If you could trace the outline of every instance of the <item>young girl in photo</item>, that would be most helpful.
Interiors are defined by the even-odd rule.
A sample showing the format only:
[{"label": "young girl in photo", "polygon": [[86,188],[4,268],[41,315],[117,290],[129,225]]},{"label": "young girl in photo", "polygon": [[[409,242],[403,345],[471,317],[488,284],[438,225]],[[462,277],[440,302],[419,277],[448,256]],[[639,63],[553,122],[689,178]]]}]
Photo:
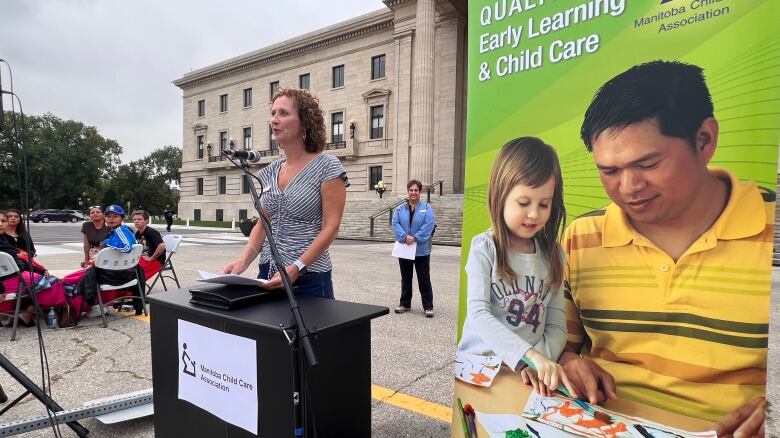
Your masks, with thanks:
[{"label": "young girl in photo", "polygon": [[[513,370],[522,373],[525,383],[532,383],[535,389],[543,395],[550,395],[561,383],[576,397],[574,389],[557,361],[565,345],[567,337],[563,292],[564,255],[557,241],[565,221],[561,170],[555,150],[538,138],[520,137],[504,145],[495,160],[489,182],[488,205],[492,229],[473,237],[465,270],[468,276],[467,313],[458,352],[489,356],[496,355]],[[525,367],[524,357],[534,365],[539,380]]]}]

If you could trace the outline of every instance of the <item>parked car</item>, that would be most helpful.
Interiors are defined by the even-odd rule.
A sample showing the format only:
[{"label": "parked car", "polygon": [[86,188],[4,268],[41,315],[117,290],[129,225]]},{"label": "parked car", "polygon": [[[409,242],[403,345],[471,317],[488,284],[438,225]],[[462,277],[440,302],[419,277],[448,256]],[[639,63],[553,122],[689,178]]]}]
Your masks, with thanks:
[{"label": "parked car", "polygon": [[84,215],[73,210],[44,209],[33,212],[30,215],[30,220],[36,223],[40,222],[47,223],[52,221],[71,222],[75,223],[84,220]]}]

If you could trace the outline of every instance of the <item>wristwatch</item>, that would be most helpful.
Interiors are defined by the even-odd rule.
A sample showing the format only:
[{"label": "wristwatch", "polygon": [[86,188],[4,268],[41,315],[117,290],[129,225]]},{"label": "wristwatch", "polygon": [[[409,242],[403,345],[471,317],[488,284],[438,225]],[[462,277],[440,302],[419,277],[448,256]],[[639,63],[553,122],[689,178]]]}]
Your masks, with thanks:
[{"label": "wristwatch", "polygon": [[299,275],[302,275],[306,273],[307,271],[307,266],[299,259],[292,263],[297,267],[299,271]]}]

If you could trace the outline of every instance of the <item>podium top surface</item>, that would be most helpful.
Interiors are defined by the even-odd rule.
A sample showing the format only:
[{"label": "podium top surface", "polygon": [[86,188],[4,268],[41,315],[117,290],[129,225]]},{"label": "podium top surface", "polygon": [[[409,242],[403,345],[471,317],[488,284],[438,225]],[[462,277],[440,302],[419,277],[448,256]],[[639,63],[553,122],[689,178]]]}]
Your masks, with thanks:
[{"label": "podium top surface", "polygon": [[[189,303],[191,296],[188,288],[156,293],[146,297],[147,301],[153,304],[170,308],[183,312],[192,313],[224,319],[279,331],[279,324],[288,325],[292,317],[287,298],[283,293],[253,305],[233,310],[223,310]],[[296,296],[302,317],[306,325],[310,330],[315,327],[320,331],[357,324],[389,313],[388,307],[311,297]]]}]

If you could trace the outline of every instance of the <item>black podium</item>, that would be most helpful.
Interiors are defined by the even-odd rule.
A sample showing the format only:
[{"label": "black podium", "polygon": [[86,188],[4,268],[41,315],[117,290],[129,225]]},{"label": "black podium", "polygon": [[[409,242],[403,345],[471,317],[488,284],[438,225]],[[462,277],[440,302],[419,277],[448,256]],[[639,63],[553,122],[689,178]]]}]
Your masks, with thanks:
[{"label": "black podium", "polygon": [[[291,348],[279,326],[289,324],[291,316],[286,297],[279,295],[249,307],[228,311],[189,304],[190,295],[187,289],[153,294],[146,299],[151,305],[151,334],[155,436],[159,438],[188,436],[209,437],[248,437],[256,435],[229,423],[188,402],[178,398],[178,379],[182,361],[178,354],[178,319],[218,331],[255,340],[257,345],[258,419],[258,436],[272,438],[292,437],[294,432],[293,407],[293,364]],[[308,297],[297,297],[301,313],[308,328],[317,333],[313,344],[319,363],[318,367],[305,369],[310,411],[305,414],[307,437],[316,428],[319,437],[366,437],[371,435],[371,390],[370,319],[390,313],[387,307]]]}]

